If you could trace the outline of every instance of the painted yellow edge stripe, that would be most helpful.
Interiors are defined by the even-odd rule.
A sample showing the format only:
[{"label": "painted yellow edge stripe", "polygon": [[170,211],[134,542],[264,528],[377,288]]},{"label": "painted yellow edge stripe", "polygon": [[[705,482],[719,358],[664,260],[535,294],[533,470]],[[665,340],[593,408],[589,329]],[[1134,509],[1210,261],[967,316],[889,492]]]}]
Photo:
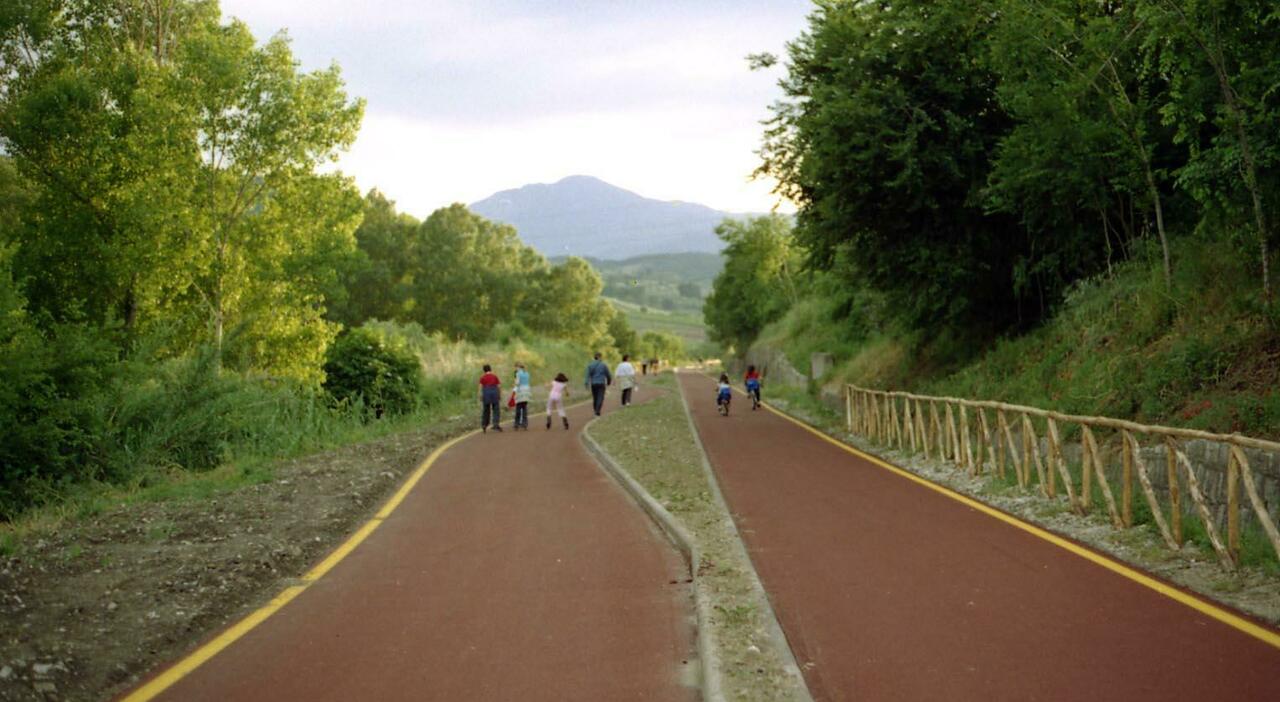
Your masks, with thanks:
[{"label": "painted yellow edge stripe", "polygon": [[426,472],[444,452],[461,441],[479,432],[474,430],[450,440],[438,447],[429,455],[404,484],[388,501],[376,515],[377,519],[385,519],[396,509]]},{"label": "painted yellow edge stripe", "polygon": [[191,654],[125,698],[126,702],[136,702],[152,699],[193,671],[223,649],[230,645],[278,610],[306,589],[306,586],[294,586],[285,589],[266,605],[255,611]]},{"label": "painted yellow edge stripe", "polygon": [[478,432],[472,431],[449,440],[438,447],[424,460],[399,489],[376,514],[323,560],[302,577],[305,584],[286,588],[267,604],[251,613],[216,637],[187,656],[144,685],[123,698],[122,702],[147,702],[160,694],[247,633],[295,598],[335,566],[369,536],[401,503],[412,489],[434,463],[447,449]]},{"label": "painted yellow edge stripe", "polygon": [[368,521],[323,560],[302,576],[302,580],[308,585],[319,579],[348,555],[376,529],[382,522],[384,518],[380,516],[376,516]]},{"label": "painted yellow edge stripe", "polygon": [[1110,558],[1079,545],[964,495],[930,481],[847,444],[800,420],[765,404],[766,409],[834,445],[896,474],[1051,543],[1208,616],[1276,648],[1280,648],[1280,634],[1164,583]]}]

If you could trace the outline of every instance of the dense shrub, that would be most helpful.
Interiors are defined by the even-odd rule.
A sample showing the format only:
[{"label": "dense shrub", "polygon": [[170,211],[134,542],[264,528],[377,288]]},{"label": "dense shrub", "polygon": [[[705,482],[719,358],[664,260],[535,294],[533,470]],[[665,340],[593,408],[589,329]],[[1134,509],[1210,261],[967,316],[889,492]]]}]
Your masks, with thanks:
[{"label": "dense shrub", "polygon": [[0,337],[0,426],[4,427],[0,440],[0,519],[6,519],[28,503],[46,501],[71,482],[102,477],[100,430],[92,404],[114,351],[104,339],[89,328],[76,325],[60,325],[44,334],[24,325]]},{"label": "dense shrub", "polygon": [[380,417],[383,413],[398,414],[410,412],[417,408],[422,389],[422,376],[419,362],[415,355],[407,350],[383,342],[377,334],[365,329],[352,329],[340,336],[329,349],[324,369],[326,376],[324,388],[338,403],[353,404],[364,402]]},{"label": "dense shrub", "polygon": [[26,509],[56,501],[75,485],[96,480],[120,485],[143,484],[169,470],[209,470],[240,454],[271,455],[305,449],[355,422],[342,407],[335,411],[324,393],[300,383],[259,378],[218,370],[212,350],[179,359],[157,360],[140,351],[119,360],[114,341],[89,326],[62,325],[40,335],[30,330],[0,340],[0,424],[6,428],[0,436],[0,521],[12,519]]}]

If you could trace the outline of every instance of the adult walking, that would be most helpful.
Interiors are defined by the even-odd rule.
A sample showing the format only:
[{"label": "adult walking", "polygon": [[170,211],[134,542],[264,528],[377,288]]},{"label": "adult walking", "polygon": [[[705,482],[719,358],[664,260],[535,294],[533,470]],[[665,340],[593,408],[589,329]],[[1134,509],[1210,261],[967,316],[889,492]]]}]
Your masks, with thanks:
[{"label": "adult walking", "polygon": [[624,354],[621,361],[615,370],[614,374],[618,381],[621,392],[621,405],[624,407],[631,405],[631,398],[634,388],[637,387],[635,367],[629,362],[629,355]]},{"label": "adult walking", "polygon": [[601,353],[595,352],[593,361],[587,366],[584,384],[588,386],[592,394],[594,411],[596,416],[600,415],[603,407],[606,387],[612,383],[613,377],[606,363],[601,360]]}]

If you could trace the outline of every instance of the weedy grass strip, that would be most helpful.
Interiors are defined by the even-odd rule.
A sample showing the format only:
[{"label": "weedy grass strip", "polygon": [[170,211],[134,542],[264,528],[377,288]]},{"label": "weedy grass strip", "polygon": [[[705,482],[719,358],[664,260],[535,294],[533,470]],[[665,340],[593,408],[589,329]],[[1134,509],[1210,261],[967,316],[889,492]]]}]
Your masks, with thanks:
[{"label": "weedy grass strip", "polygon": [[724,699],[749,701],[805,701],[811,699],[778,626],[770,606],[726,508],[704,466],[705,457],[698,444],[671,373],[652,378],[642,378],[646,385],[638,392],[652,392],[655,387],[667,390],[662,396],[620,412],[611,413],[593,423],[589,431],[593,438],[668,512],[684,526],[696,546],[695,587],[709,605],[709,621]]}]

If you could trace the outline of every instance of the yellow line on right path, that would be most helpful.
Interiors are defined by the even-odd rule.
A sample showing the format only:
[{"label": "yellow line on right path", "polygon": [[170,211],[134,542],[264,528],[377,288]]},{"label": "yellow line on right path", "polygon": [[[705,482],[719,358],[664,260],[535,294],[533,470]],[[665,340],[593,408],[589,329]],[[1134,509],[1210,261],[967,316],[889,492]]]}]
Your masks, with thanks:
[{"label": "yellow line on right path", "polygon": [[1141,572],[1119,561],[1087,548],[953,490],[928,480],[838,440],[817,428],[764,403],[767,410],[851,454],[985,514],[1055,545],[1216,620],[1280,650],[1280,634],[1221,607],[1192,595]]},{"label": "yellow line on right path", "polygon": [[[1082,546],[1037,526],[887,462],[876,456],[865,452],[835,438],[815,427],[767,404],[761,403],[765,409],[845,451],[893,473],[1057,546],[1218,621],[1275,648],[1280,649],[1280,633],[1256,623],[1224,608],[1183,591],[1112,558]],[[734,387],[735,391],[745,394],[741,389]]]}]

